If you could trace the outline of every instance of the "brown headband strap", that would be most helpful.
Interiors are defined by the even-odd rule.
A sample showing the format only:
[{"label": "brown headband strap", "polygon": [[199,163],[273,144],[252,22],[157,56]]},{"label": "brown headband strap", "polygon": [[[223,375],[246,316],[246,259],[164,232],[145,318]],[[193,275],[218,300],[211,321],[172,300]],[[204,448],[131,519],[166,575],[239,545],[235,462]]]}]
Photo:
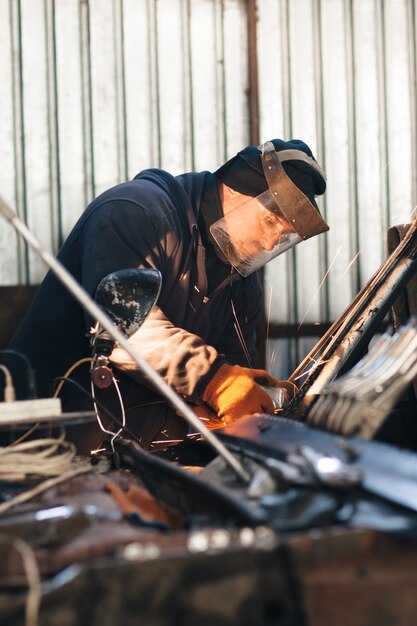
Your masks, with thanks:
[{"label": "brown headband strap", "polygon": [[[266,142],[260,147],[261,151],[261,158],[264,174],[268,184],[269,190],[280,211],[295,230],[304,240],[329,230],[329,227],[309,199],[292,181],[286,173],[276,152],[272,142]],[[293,159],[300,158],[292,154]]]}]

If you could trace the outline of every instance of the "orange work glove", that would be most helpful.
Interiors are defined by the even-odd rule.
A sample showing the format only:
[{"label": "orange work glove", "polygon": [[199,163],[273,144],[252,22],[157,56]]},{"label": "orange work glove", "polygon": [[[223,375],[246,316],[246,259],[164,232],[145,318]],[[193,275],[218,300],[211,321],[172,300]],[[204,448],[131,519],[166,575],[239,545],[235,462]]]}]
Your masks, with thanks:
[{"label": "orange work glove", "polygon": [[274,414],[274,405],[269,395],[260,385],[269,386],[276,386],[278,381],[264,370],[251,369],[225,363],[221,366],[205,388],[201,398],[212,407],[225,424],[229,424],[245,415],[259,412],[263,413]]}]

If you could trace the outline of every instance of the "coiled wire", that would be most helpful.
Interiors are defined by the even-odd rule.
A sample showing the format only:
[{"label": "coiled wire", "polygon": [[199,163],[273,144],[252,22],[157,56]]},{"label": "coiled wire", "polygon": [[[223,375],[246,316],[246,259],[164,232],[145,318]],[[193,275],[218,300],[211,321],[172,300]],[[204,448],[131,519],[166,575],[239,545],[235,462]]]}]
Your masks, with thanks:
[{"label": "coiled wire", "polygon": [[24,481],[39,478],[57,476],[67,471],[71,468],[76,452],[75,446],[72,442],[66,441],[62,435],[59,439],[49,438],[26,441],[13,446],[0,447],[0,480],[9,482],[16,481]]}]

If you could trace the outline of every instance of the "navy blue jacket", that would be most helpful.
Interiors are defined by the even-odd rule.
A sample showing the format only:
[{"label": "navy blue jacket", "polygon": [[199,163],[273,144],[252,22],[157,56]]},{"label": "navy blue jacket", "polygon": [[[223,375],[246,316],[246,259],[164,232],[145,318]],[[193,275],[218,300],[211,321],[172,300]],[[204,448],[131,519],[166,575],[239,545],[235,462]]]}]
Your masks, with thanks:
[{"label": "navy blue jacket", "polygon": [[[211,253],[209,293],[206,269],[208,252],[203,244],[201,230],[203,222],[199,214],[203,196],[207,188],[216,189],[211,198],[221,206],[214,175],[207,172],[185,174],[175,177],[161,170],[149,169],[140,173],[133,180],[113,187],[96,198],[87,208],[71,232],[57,257],[92,296],[102,278],[116,270],[135,267],[152,267],[162,273],[162,288],[156,307],[144,324],[131,339],[144,358],[188,401],[198,403],[205,385],[224,360],[246,366],[255,366],[255,330],[262,310],[262,293],[256,273],[244,279]],[[88,319],[79,305],[50,271],[45,278],[10,346],[27,354],[36,371],[39,396],[49,396],[55,378],[63,375],[75,361],[90,355],[88,331],[95,321]],[[124,351],[116,350],[113,359],[118,368],[135,382],[129,393],[129,405],[148,404],[155,396]],[[86,405],[77,390],[67,390],[63,397],[68,398],[72,409]],[[88,367],[81,367],[76,377],[89,389]],[[239,338],[241,332],[246,346],[246,353]]]}]

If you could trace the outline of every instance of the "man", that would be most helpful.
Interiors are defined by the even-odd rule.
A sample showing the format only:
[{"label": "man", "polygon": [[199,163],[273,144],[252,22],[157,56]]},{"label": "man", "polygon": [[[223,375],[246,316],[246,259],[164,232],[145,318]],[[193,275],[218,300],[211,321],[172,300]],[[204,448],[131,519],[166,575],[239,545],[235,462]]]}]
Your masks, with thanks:
[{"label": "man", "polygon": [[[144,170],[131,181],[118,185],[103,193],[90,204],[73,229],[59,254],[60,260],[93,297],[101,280],[108,274],[121,269],[140,267],[158,269],[162,275],[162,288],[156,305],[145,323],[129,340],[146,360],[190,403],[211,410],[226,424],[248,413],[274,411],[272,400],[261,385],[274,386],[280,383],[264,371],[256,369],[256,328],[262,312],[262,294],[256,271],[270,260],[301,241],[329,229],[318,210],[314,197],[325,192],[325,177],[307,145],[300,141],[272,140],[259,148],[248,146],[215,172],[188,173],[176,177],[157,169]],[[87,335],[94,321],[86,318],[81,308],[52,274],[48,273],[10,347],[26,353],[36,369],[39,395],[49,396],[54,379],[91,352]],[[149,386],[130,357],[117,347],[110,356],[118,379],[129,428],[137,432],[146,448],[156,439],[185,437],[187,425]],[[62,395],[66,410],[86,408],[85,397],[74,385],[66,383]],[[120,418],[119,400],[114,388],[96,394]],[[72,375],[86,390],[90,388],[88,365],[81,365]]]}]

